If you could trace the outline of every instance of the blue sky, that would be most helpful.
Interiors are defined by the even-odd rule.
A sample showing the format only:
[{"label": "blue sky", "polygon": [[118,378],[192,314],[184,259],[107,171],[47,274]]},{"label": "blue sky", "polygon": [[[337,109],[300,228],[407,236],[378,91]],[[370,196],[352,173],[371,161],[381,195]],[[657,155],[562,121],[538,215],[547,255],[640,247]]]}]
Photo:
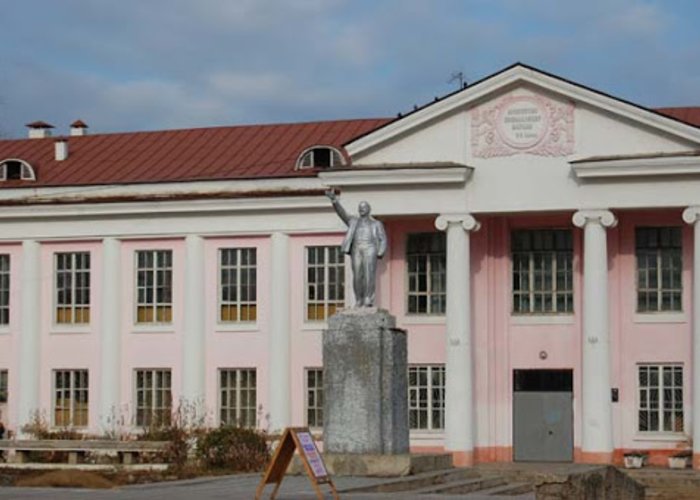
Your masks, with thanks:
[{"label": "blue sky", "polygon": [[62,134],[73,119],[82,118],[94,132],[104,132],[362,117],[392,116],[456,88],[447,82],[454,71],[462,71],[471,82],[519,61],[646,106],[700,105],[700,1],[694,0],[135,0],[0,0],[0,133],[6,137],[24,137],[24,123],[40,119],[53,123]]}]

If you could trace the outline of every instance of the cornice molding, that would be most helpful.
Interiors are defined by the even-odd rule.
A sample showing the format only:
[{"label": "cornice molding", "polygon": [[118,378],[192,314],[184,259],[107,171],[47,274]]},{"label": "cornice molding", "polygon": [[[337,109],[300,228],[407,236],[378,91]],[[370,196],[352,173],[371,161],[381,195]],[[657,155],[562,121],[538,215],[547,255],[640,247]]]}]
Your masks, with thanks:
[{"label": "cornice molding", "polygon": [[569,163],[577,178],[582,179],[651,177],[700,175],[700,156],[680,156],[676,157],[660,156],[655,158],[633,159],[627,158],[604,160],[581,160]]},{"label": "cornice molding", "polygon": [[450,184],[463,184],[469,180],[472,175],[474,168],[466,166],[438,167],[416,167],[366,168],[356,167],[335,171],[331,170],[319,172],[319,179],[326,185],[336,187],[361,186],[421,185]]}]

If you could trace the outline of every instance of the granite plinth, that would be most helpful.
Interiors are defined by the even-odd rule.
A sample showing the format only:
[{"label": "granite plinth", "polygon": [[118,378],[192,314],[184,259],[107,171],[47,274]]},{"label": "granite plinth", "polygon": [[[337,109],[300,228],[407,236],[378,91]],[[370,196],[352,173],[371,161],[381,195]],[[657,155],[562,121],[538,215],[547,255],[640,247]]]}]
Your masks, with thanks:
[{"label": "granite plinth", "polygon": [[364,454],[368,455],[405,454],[409,452],[409,437],[407,413],[407,356],[406,331],[395,328],[395,318],[386,311],[374,309],[351,309],[336,314],[329,319],[329,326],[323,336],[324,386],[324,449],[327,454]]}]

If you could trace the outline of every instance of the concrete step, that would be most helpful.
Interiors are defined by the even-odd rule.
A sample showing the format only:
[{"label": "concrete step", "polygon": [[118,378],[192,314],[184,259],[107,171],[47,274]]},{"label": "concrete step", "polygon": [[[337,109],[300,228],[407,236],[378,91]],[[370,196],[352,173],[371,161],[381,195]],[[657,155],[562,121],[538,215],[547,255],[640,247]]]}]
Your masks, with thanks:
[{"label": "concrete step", "polygon": [[534,488],[532,484],[528,482],[507,482],[506,484],[483,490],[478,493],[483,495],[494,496],[511,496],[520,495],[533,492]]},{"label": "concrete step", "polygon": [[504,485],[507,483],[503,478],[497,477],[476,477],[457,481],[453,481],[440,485],[434,485],[419,489],[411,490],[412,494],[420,495],[421,494],[463,494],[477,492],[482,490]]},{"label": "concrete step", "polygon": [[348,489],[344,489],[342,493],[387,493],[413,491],[437,485],[447,484],[451,482],[477,478],[479,477],[479,473],[471,469],[458,469],[453,468],[439,471],[426,472],[410,476],[406,476],[393,479],[389,479],[378,484]]}]

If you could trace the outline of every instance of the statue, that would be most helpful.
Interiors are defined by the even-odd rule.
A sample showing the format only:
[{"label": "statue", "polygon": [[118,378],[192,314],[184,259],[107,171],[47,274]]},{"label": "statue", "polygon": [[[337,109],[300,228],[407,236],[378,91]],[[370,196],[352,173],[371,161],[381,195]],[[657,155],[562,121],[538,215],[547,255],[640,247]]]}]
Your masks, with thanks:
[{"label": "statue", "polygon": [[383,257],[387,248],[387,239],[383,224],[370,216],[371,206],[365,201],[360,202],[358,206],[358,216],[349,216],[341,205],[333,190],[328,190],[325,195],[330,199],[337,214],[349,228],[341,248],[343,252],[351,256],[353,277],[353,288],[356,300],[355,307],[371,307],[375,306],[377,259]]}]

